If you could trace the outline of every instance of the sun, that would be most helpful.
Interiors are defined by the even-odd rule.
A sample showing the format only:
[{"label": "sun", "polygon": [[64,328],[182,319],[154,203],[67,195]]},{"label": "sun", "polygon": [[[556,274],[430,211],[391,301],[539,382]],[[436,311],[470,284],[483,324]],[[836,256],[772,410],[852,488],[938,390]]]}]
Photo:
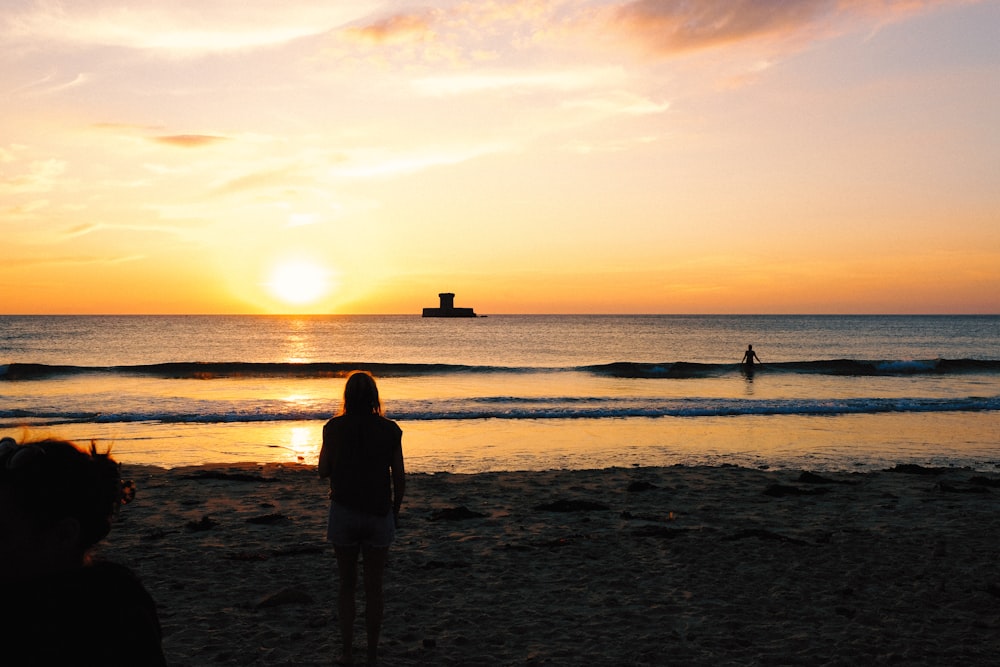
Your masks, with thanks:
[{"label": "sun", "polygon": [[285,303],[291,305],[304,305],[313,303],[325,296],[330,289],[330,274],[328,270],[313,262],[306,260],[288,260],[277,264],[270,273],[269,279],[266,285],[273,296]]}]

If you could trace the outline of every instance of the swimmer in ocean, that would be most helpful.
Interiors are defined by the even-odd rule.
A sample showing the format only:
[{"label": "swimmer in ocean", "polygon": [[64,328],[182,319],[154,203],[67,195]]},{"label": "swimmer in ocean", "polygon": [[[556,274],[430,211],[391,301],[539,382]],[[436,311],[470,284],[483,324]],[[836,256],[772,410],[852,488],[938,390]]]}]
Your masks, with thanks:
[{"label": "swimmer in ocean", "polygon": [[756,359],[756,363],[762,363],[761,361],[753,349],[751,343],[744,354],[741,364],[744,364],[750,366],[754,365]]}]

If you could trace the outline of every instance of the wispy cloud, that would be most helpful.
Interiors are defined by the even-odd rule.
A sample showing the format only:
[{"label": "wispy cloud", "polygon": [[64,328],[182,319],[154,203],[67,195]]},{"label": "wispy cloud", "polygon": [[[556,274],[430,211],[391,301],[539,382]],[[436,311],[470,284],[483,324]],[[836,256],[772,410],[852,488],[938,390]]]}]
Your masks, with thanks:
[{"label": "wispy cloud", "polygon": [[86,235],[106,227],[107,226],[99,223],[86,223],[71,227],[64,232],[64,238],[75,238]]},{"label": "wispy cloud", "polygon": [[346,59],[371,59],[381,64],[390,63],[408,68],[424,65],[459,65],[504,60],[530,51],[539,45],[544,45],[552,33],[561,33],[564,18],[557,18],[560,11],[572,15],[583,10],[583,3],[568,3],[564,0],[521,0],[514,2],[440,2],[431,7],[409,8],[377,14],[370,18],[363,18],[331,34],[332,57]]},{"label": "wispy cloud", "polygon": [[829,0],[798,0],[791,2],[775,0],[700,0],[696,3],[679,0],[637,0],[617,8],[612,15],[614,19],[610,26],[653,52],[665,54],[708,48],[762,37],[787,34],[808,25],[835,10],[837,4]]},{"label": "wispy cloud", "polygon": [[155,131],[162,131],[164,126],[157,126],[143,125],[128,123],[104,122],[93,123],[94,128],[105,130],[122,131],[138,131],[142,132]]},{"label": "wispy cloud", "polygon": [[91,0],[87,2],[21,2],[17,8],[5,8],[0,21],[0,37],[12,41],[47,41],[123,47],[145,50],[160,50],[178,53],[203,53],[272,46],[307,36],[321,34],[355,19],[373,8],[375,3],[321,3],[299,0],[276,3],[266,0],[244,0],[240,2],[210,2],[187,0],[165,3],[154,0],[135,0],[125,3],[108,0]]},{"label": "wispy cloud", "polygon": [[217,195],[230,195],[244,192],[302,185],[304,174],[296,167],[284,167],[270,170],[251,172],[232,177],[213,188],[212,192]]},{"label": "wispy cloud", "polygon": [[4,264],[8,267],[14,266],[23,267],[54,266],[101,265],[119,264],[140,261],[146,259],[147,255],[143,254],[101,256],[93,255],[70,255],[35,257],[28,256],[5,259]]},{"label": "wispy cloud", "polygon": [[[433,9],[409,10],[354,24],[339,33],[349,40],[386,48],[422,43],[427,50],[425,54],[460,54],[466,63],[487,60],[514,61],[519,54],[543,50],[568,54],[585,52],[588,44],[607,43],[609,36],[616,40],[620,49],[664,56],[758,41],[797,47],[838,32],[843,22],[861,19],[878,26],[944,5],[973,2],[978,0],[633,0],[624,2],[581,3],[562,0],[527,0],[509,3],[460,3]],[[400,54],[412,59],[414,53],[402,47]]]},{"label": "wispy cloud", "polygon": [[366,178],[385,177],[422,171],[434,167],[456,165],[482,156],[508,151],[508,147],[497,144],[491,144],[465,148],[439,149],[426,149],[418,152],[390,155],[374,154],[367,156],[359,154],[349,165],[335,170],[335,175],[348,178]]},{"label": "wispy cloud", "polygon": [[98,223],[85,223],[69,227],[60,232],[58,239],[62,241],[75,239],[101,232],[120,232],[120,231],[174,235],[186,238],[191,236],[193,230],[182,227],[162,224],[129,224],[96,222]]},{"label": "wispy cloud", "polygon": [[396,43],[406,41],[417,41],[432,38],[434,34],[432,27],[432,16],[430,12],[422,12],[415,14],[398,14],[384,18],[362,25],[348,27],[343,32],[344,36],[361,41],[378,44]]},{"label": "wispy cloud", "polygon": [[0,195],[10,195],[47,192],[51,191],[56,185],[60,176],[66,171],[67,163],[59,159],[35,160],[27,165],[27,170],[23,173],[11,176],[6,176],[0,172]]},{"label": "wispy cloud", "polygon": [[19,205],[0,208],[0,214],[7,222],[21,221],[34,219],[40,211],[47,209],[50,205],[50,200],[46,199],[34,199]]},{"label": "wispy cloud", "polygon": [[612,82],[622,79],[621,70],[617,68],[608,67],[602,68],[536,72],[526,73],[485,72],[481,73],[426,77],[414,80],[411,85],[419,93],[432,96],[443,96],[503,90],[557,90],[564,91],[585,89],[599,84]]},{"label": "wispy cloud", "polygon": [[9,92],[13,95],[23,94],[28,95],[44,95],[53,94],[81,86],[93,80],[93,75],[86,73],[77,73],[70,78],[66,76],[60,76],[55,73],[51,73],[22,85]]},{"label": "wispy cloud", "polygon": [[759,40],[798,42],[831,34],[838,22],[862,17],[884,23],[939,6],[968,0],[700,0],[696,3],[685,0],[635,0],[598,14],[605,27],[617,32],[620,36],[654,54],[668,55]]},{"label": "wispy cloud", "polygon": [[587,109],[610,115],[614,114],[633,115],[646,115],[666,112],[670,108],[670,104],[666,102],[658,102],[628,92],[621,91],[602,95],[570,100],[563,103],[563,108],[574,109]]},{"label": "wispy cloud", "polygon": [[160,143],[183,148],[195,148],[210,145],[221,142],[228,141],[227,137],[212,135],[188,134],[181,134],[179,135],[166,135],[154,137],[153,140]]}]

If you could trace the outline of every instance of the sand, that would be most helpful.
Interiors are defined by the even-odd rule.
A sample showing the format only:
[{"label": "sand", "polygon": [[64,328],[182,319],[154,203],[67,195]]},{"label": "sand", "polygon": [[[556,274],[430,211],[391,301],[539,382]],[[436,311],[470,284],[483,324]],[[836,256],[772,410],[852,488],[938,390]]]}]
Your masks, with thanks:
[{"label": "sand", "polygon": [[[977,665],[1000,664],[1000,473],[912,468],[865,474],[824,473],[820,479],[800,477],[800,471],[762,471],[731,467],[671,467],[514,473],[411,475],[397,540],[390,555],[381,656],[384,665]],[[311,466],[217,465],[171,470],[124,466],[138,488],[136,500],[125,509],[99,554],[133,567],[157,601],[170,665],[330,665],[338,642],[335,561],[324,541],[327,492]],[[362,597],[359,603],[357,654],[363,656]]]}]

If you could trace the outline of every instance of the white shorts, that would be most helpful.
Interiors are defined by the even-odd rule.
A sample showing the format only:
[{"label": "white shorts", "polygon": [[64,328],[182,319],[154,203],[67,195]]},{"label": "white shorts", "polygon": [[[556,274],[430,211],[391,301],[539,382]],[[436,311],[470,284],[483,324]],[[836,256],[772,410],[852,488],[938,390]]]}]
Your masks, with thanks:
[{"label": "white shorts", "polygon": [[384,516],[379,516],[363,512],[342,506],[335,502],[331,502],[328,522],[327,541],[337,546],[348,547],[362,547],[388,548],[394,540],[395,524],[391,511]]}]

